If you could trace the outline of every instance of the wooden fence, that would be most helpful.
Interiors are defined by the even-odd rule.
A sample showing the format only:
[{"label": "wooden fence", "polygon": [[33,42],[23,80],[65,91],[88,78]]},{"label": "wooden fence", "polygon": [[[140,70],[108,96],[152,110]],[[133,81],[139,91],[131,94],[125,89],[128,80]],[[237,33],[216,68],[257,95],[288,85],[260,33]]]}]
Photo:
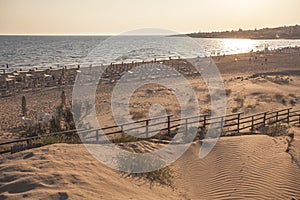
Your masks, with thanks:
[{"label": "wooden fence", "polygon": [[143,138],[139,137],[140,140],[150,140],[154,138],[151,133],[159,132],[163,134],[176,134],[180,130],[187,134],[192,126],[202,130],[206,130],[209,128],[215,129],[221,132],[221,136],[241,134],[249,133],[254,134],[259,127],[261,127],[278,123],[285,123],[293,125],[300,125],[300,109],[285,108],[285,109],[269,112],[264,112],[251,115],[246,115],[242,113],[237,113],[216,117],[212,117],[209,115],[205,115],[193,116],[181,119],[176,119],[169,115],[165,116],[162,116],[150,119],[139,120],[131,123],[127,123],[119,125],[101,128],[102,129],[78,130],[73,130],[53,133],[45,135],[41,135],[27,138],[0,143],[0,154],[7,153],[12,153],[40,146],[43,144],[34,141],[40,140],[44,137],[55,136],[63,136],[67,137],[73,134],[80,134],[82,143],[92,143],[96,144],[104,142],[107,142],[104,136],[110,137],[111,136],[118,136],[121,134],[125,134],[129,131],[138,131],[137,136],[143,136]]}]

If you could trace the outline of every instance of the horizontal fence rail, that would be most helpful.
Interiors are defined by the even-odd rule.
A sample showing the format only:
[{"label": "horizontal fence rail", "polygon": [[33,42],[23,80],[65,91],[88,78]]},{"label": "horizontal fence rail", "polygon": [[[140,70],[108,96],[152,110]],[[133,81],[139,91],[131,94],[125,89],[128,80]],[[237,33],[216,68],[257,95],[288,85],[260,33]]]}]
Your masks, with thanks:
[{"label": "horizontal fence rail", "polygon": [[69,137],[73,134],[80,135],[81,142],[98,144],[99,143],[108,142],[108,137],[112,136],[112,137],[124,134],[129,131],[137,131],[137,133],[133,136],[140,140],[146,140],[153,139],[150,133],[158,133],[171,135],[177,132],[181,131],[188,134],[190,128],[195,128],[203,130],[211,129],[215,129],[221,132],[221,136],[248,133],[255,133],[255,130],[259,127],[280,123],[285,123],[297,125],[300,125],[300,109],[285,108],[285,109],[269,112],[263,112],[247,116],[243,113],[237,113],[221,116],[213,117],[209,115],[205,115],[193,116],[179,119],[175,118],[171,115],[162,116],[154,118],[140,120],[129,123],[95,129],[83,130],[73,130],[58,132],[19,139],[0,143],[0,154],[7,153],[13,153],[27,149],[38,147],[43,145],[38,141],[46,137],[53,136],[60,136]]}]

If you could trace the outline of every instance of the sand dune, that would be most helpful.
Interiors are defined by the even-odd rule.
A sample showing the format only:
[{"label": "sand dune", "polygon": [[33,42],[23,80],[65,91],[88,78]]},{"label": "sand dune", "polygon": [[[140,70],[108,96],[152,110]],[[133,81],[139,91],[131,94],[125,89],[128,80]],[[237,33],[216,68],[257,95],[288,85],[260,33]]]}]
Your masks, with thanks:
[{"label": "sand dune", "polygon": [[34,199],[116,199],[178,199],[178,194],[174,192],[171,188],[155,186],[151,188],[144,180],[136,180],[128,177],[126,178],[121,173],[114,171],[100,163],[89,154],[82,145],[77,145],[57,144],[35,149],[29,150],[12,155],[2,160],[0,169],[1,173],[0,178],[0,199],[19,199],[23,198]]},{"label": "sand dune", "polygon": [[[174,182],[175,190],[167,187],[155,186],[152,189],[144,179],[134,179],[123,175],[106,167],[89,155],[82,145],[58,144],[47,146],[18,153],[2,159],[1,164],[0,187],[1,199],[10,198],[35,198],[74,199],[80,199],[84,198],[93,199],[239,199],[243,198],[252,199],[291,199],[300,197],[300,168],[292,158],[291,154],[286,152],[288,137],[271,137],[263,135],[250,136],[222,137],[212,151],[203,159],[198,158],[200,142],[193,143],[189,149],[181,158],[171,165],[174,172]],[[291,149],[292,155],[299,155],[298,149]]]},{"label": "sand dune", "polygon": [[250,199],[291,199],[300,197],[300,187],[299,183],[300,177],[300,169],[292,160],[290,155],[285,152],[287,145],[286,138],[282,137],[274,138],[262,135],[255,136],[245,136],[221,138],[210,154],[203,159],[198,159],[199,143],[194,144],[173,166],[178,172],[178,179],[176,179],[176,186],[183,186],[191,199],[239,199],[243,198]]}]

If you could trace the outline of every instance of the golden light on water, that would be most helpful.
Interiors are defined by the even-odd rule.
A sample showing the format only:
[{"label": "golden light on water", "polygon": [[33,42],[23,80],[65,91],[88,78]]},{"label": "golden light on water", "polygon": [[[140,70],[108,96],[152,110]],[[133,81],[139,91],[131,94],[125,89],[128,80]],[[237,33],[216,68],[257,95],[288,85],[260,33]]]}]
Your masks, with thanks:
[{"label": "golden light on water", "polygon": [[255,47],[259,45],[258,42],[258,41],[247,39],[222,39],[223,49],[226,53],[227,52],[231,54],[234,54],[244,52],[248,52],[254,49],[255,49]]}]

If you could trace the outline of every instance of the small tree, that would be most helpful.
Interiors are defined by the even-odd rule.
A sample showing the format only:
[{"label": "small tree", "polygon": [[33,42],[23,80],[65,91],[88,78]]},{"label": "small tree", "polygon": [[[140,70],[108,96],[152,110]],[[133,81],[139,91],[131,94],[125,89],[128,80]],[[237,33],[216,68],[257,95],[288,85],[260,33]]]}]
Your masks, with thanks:
[{"label": "small tree", "polygon": [[61,94],[61,106],[63,109],[66,105],[66,97],[64,89]]},{"label": "small tree", "polygon": [[26,97],[24,96],[22,96],[22,100],[21,107],[22,111],[21,109],[22,113],[22,116],[26,117],[27,115],[26,99]]}]

